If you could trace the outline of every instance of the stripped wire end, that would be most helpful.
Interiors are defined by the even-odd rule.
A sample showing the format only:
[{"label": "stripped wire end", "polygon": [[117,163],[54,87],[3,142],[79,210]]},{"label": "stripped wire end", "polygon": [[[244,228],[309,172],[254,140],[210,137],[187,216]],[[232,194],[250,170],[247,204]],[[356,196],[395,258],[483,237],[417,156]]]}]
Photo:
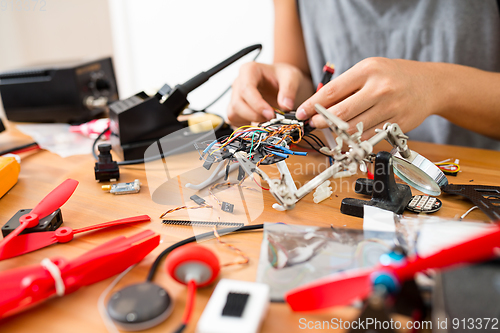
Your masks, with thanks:
[{"label": "stripped wire end", "polygon": [[285,115],[285,112],[276,108],[273,107],[274,112],[281,115]]}]

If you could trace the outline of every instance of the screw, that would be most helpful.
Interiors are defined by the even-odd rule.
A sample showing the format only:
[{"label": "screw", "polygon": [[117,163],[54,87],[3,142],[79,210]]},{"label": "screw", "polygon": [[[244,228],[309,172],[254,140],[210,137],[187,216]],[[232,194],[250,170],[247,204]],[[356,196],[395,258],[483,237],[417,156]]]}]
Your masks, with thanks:
[{"label": "screw", "polygon": [[134,313],[128,313],[126,317],[127,321],[131,322],[135,320],[137,317],[138,316]]}]

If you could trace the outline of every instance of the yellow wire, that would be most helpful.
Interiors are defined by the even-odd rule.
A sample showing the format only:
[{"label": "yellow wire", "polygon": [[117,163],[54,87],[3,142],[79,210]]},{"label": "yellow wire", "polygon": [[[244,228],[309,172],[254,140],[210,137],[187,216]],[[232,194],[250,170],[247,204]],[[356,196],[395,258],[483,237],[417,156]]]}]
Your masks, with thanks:
[{"label": "yellow wire", "polygon": [[444,169],[448,172],[450,172],[455,173],[460,171],[460,165],[455,163],[449,162],[445,162],[443,163],[436,163],[435,165],[439,167],[440,166],[455,166],[456,168],[456,170],[448,170]]},{"label": "yellow wire", "polygon": [[241,129],[246,128],[250,128],[258,130],[262,130],[265,131],[270,132],[269,130],[262,128],[250,125],[245,125],[236,129],[228,138],[226,142],[222,146],[215,150],[210,153],[209,155],[211,155],[215,152],[223,148],[228,144],[229,144],[230,139],[234,136],[233,135],[240,131]]},{"label": "yellow wire", "polygon": [[285,112],[282,111],[278,109],[273,107],[274,111],[280,114],[281,115],[285,115]]}]

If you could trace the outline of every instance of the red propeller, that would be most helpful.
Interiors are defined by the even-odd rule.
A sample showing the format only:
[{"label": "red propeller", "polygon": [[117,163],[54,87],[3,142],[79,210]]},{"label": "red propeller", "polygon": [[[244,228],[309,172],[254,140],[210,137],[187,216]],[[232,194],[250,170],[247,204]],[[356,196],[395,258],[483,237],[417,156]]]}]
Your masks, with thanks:
[{"label": "red propeller", "polygon": [[12,269],[0,273],[0,319],[24,310],[55,295],[61,296],[72,293],[80,288],[108,278],[121,272],[131,265],[140,261],[159,244],[160,236],[149,230],[146,230],[127,238],[122,235],[103,244],[76,258],[69,260],[62,258],[54,258],[43,260],[42,264]]},{"label": "red propeller", "polygon": [[372,269],[347,273],[343,273],[323,278],[289,291],[284,297],[294,311],[307,311],[321,309],[334,306],[347,305],[357,299],[364,299],[371,293],[375,284],[398,285],[411,278],[418,272],[430,269],[439,269],[458,264],[485,261],[495,256],[495,249],[500,249],[500,228],[495,228],[494,231],[490,231],[483,235],[465,242],[447,248],[427,257],[422,258],[418,257],[412,258],[398,265],[380,266]]},{"label": "red propeller", "polygon": [[69,227],[64,227],[60,228],[55,231],[38,232],[20,235],[14,238],[2,249],[0,249],[0,261],[27,253],[49,246],[56,243],[65,243],[71,241],[75,234],[108,227],[116,226],[131,223],[144,222],[152,220],[148,215],[142,215],[133,217],[121,219],[77,229],[73,229]]},{"label": "red propeller", "polygon": [[5,247],[12,239],[20,234],[23,230],[37,226],[39,222],[39,219],[47,216],[59,208],[66,203],[73,193],[78,185],[78,181],[71,179],[67,179],[53,190],[39,202],[35,208],[28,214],[21,216],[19,220],[20,226],[15,229],[0,242],[0,254]]}]

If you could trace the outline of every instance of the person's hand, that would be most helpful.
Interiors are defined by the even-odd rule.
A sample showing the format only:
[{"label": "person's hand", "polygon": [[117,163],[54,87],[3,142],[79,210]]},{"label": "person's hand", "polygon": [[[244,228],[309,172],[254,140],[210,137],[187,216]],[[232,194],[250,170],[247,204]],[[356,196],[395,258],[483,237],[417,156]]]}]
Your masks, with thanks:
[{"label": "person's hand", "polygon": [[376,128],[382,128],[386,122],[397,123],[404,132],[410,131],[420,124],[430,115],[437,112],[440,92],[444,87],[439,87],[440,67],[438,63],[425,63],[407,60],[393,60],[385,58],[366,58],[330,82],[302,104],[297,111],[297,118],[301,120],[311,118],[312,126],[319,128],[327,127],[324,118],[315,112],[314,105],[317,103],[325,107],[330,112],[348,123],[350,133],[356,132],[355,125],[361,121],[364,125],[364,131],[363,140],[374,135]]},{"label": "person's hand", "polygon": [[284,111],[289,111],[294,108],[298,90],[304,77],[301,71],[297,68],[288,64],[278,64],[270,65],[253,62],[249,62],[241,67],[239,75],[232,85],[232,90],[231,101],[229,105],[227,114],[229,122],[233,125],[239,126],[253,122],[262,122],[274,118],[275,114],[272,107],[277,107]]}]

